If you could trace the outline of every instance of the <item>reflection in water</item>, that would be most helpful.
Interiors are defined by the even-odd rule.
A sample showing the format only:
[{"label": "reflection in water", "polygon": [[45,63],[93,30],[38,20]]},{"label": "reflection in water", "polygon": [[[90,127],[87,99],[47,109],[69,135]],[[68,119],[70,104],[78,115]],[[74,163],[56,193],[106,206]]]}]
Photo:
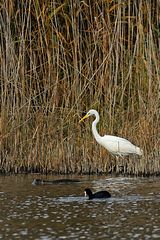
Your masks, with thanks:
[{"label": "reflection in water", "polygon": [[[33,178],[32,176],[12,176],[2,177],[1,175],[0,180],[0,230],[0,239],[90,239],[160,239],[160,195],[159,191],[160,187],[160,178],[153,178],[145,179],[135,178],[124,178],[120,177],[116,178],[96,177],[81,177],[81,182],[61,185],[57,185],[35,186],[31,185]],[[89,200],[83,196],[85,187],[90,187],[94,192],[104,190],[111,191],[112,197],[108,199],[99,199]]]}]

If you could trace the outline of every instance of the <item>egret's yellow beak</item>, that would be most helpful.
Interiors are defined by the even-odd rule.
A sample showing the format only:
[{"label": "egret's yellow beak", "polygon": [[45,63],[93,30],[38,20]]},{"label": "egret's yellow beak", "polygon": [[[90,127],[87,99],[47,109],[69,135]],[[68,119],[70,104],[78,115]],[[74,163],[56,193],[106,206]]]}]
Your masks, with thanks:
[{"label": "egret's yellow beak", "polygon": [[88,115],[87,113],[84,117],[79,120],[79,124],[81,122],[88,117]]}]

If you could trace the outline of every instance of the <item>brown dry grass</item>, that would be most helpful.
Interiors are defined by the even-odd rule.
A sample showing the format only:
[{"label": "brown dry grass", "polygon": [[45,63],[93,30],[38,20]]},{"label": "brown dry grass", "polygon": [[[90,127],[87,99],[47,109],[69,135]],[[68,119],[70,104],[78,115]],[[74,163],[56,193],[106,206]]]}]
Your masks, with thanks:
[{"label": "brown dry grass", "polygon": [[124,1],[119,0],[113,1],[73,1],[69,0],[63,1],[15,1],[3,1],[0,5],[0,56],[1,100],[0,136],[1,159],[0,172],[31,172],[40,171],[46,173],[75,173],[107,172],[120,171],[118,164],[106,151],[96,144],[91,133],[89,120],[83,125],[78,124],[79,119],[89,108],[95,108],[100,112],[101,118],[99,129],[101,134],[107,133],[126,137],[144,150],[145,156],[140,160],[131,159],[121,160],[121,164],[126,166],[123,171],[130,174],[155,174],[160,172],[160,130],[159,126],[160,118],[160,8],[159,1],[150,2],[146,0],[134,1],[130,0]]}]

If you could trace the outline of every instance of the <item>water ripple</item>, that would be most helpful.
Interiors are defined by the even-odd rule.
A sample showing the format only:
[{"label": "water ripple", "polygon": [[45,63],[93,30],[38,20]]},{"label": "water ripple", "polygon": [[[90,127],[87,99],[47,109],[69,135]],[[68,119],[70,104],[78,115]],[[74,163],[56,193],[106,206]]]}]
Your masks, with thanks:
[{"label": "water ripple", "polygon": [[[52,186],[42,186],[36,187],[31,185],[32,180],[24,178],[20,185],[17,179],[14,183],[12,178],[12,188],[10,179],[1,181],[2,188],[0,194],[1,211],[0,220],[0,239],[77,239],[136,239],[160,239],[160,210],[159,206],[160,200],[160,195],[159,191],[160,183],[159,179],[144,179],[128,178],[88,179],[77,186],[70,185]],[[108,199],[99,199],[89,200],[83,196],[85,186],[89,186],[95,191],[107,189],[112,193],[112,197]]]}]

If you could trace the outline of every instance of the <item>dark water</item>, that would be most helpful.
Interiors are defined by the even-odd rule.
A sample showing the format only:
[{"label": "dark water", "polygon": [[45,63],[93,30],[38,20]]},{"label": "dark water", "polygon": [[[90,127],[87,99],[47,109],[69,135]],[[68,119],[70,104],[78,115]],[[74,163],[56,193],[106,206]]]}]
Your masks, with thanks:
[{"label": "dark water", "polygon": [[[160,178],[136,178],[112,177],[85,177],[75,176],[82,181],[77,183],[51,185],[33,186],[32,181],[36,176],[32,175],[26,176],[0,176],[0,239],[40,239],[44,240],[55,239],[136,239],[160,239]],[[89,186],[94,192],[100,190],[107,190],[112,194],[112,198],[104,200],[87,200],[84,196],[84,189]],[[57,179],[60,177],[50,177],[47,179]],[[43,176],[44,180],[47,177]]]}]

